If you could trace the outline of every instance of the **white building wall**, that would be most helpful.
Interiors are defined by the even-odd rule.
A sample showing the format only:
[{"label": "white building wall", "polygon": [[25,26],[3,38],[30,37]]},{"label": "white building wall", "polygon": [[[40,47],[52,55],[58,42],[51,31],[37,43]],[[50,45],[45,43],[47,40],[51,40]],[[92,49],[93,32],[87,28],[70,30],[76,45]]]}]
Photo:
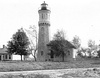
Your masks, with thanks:
[{"label": "white building wall", "polygon": [[[19,55],[12,55],[12,60],[21,60],[21,56]],[[22,56],[22,60],[24,60],[24,56]]]}]

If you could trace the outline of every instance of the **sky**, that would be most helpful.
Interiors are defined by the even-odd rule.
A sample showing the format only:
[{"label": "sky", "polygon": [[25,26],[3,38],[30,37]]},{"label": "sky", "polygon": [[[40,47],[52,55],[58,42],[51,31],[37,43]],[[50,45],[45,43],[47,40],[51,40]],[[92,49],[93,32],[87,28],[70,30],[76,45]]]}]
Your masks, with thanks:
[{"label": "sky", "polygon": [[[67,40],[72,41],[73,38],[76,34],[81,39],[81,43],[83,47],[86,47],[89,39],[95,40],[97,44],[100,44],[100,0],[45,0],[46,3],[47,3],[49,8],[50,8],[51,12],[50,19],[51,24],[50,29],[50,36],[52,40],[53,34],[57,32],[57,30],[63,30],[66,34],[66,39],[69,39]],[[26,29],[27,29],[31,26],[29,25],[35,25],[37,28],[38,30],[38,26],[39,16],[38,11],[41,6],[41,5],[44,1],[44,0],[0,0],[0,47],[2,47],[2,45],[6,45],[8,41],[12,38],[12,36],[16,31],[22,27]]]}]

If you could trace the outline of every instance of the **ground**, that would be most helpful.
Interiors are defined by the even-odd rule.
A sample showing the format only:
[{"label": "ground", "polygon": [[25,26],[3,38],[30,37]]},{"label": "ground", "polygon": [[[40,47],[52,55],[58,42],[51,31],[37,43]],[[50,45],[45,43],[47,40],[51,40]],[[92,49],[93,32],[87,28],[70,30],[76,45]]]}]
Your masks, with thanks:
[{"label": "ground", "polygon": [[[26,61],[6,61],[0,62],[0,78],[100,78],[100,60],[98,59],[94,59],[96,60],[81,60],[69,62],[42,62]],[[13,72],[12,74],[8,72]],[[15,75],[13,74],[16,73]],[[26,71],[26,75],[25,73]],[[90,68],[92,69],[89,69]],[[18,72],[15,72],[16,71]]]},{"label": "ground", "polygon": [[100,68],[76,68],[78,69],[74,68],[72,69],[58,69],[46,70],[42,70],[28,71],[24,71],[10,72],[0,72],[0,78],[100,78]]},{"label": "ground", "polygon": [[67,62],[41,62],[27,61],[1,61],[0,64],[0,72],[15,71],[25,71],[35,70],[39,69],[37,70],[51,69],[62,69],[77,68],[81,68],[96,67],[100,67],[100,59],[91,60],[87,60],[87,58],[85,61],[83,60],[74,61],[70,62],[71,61]]}]

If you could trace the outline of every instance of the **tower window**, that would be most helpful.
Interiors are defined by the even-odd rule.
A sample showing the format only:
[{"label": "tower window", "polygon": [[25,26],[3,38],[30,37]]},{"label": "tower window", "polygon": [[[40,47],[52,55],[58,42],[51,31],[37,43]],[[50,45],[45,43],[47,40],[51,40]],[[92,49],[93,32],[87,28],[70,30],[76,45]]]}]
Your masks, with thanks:
[{"label": "tower window", "polygon": [[41,51],[41,55],[43,55],[43,51]]},{"label": "tower window", "polygon": [[42,15],[42,20],[43,18],[43,13]]},{"label": "tower window", "polygon": [[[42,27],[41,30],[41,32],[44,32],[44,27]],[[44,24],[44,23],[43,22],[43,24]]]}]

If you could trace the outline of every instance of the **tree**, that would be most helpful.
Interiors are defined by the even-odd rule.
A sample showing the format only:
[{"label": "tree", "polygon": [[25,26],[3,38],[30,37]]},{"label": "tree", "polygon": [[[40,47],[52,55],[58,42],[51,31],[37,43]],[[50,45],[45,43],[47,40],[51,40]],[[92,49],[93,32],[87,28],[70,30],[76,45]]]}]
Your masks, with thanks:
[{"label": "tree", "polygon": [[7,47],[8,45],[7,50],[7,51],[9,54],[13,54],[16,50],[16,47],[13,43],[13,41],[9,41]]},{"label": "tree", "polygon": [[75,36],[72,41],[73,45],[78,49],[81,45],[81,41],[79,37],[77,36]]},{"label": "tree", "polygon": [[92,56],[91,53],[94,54],[91,52],[96,52],[94,53],[98,52],[96,51],[98,46],[95,44],[95,41],[91,40],[88,41],[88,46],[90,50],[89,52],[90,58]]},{"label": "tree", "polygon": [[64,31],[61,30],[61,31],[58,30],[56,34],[54,34],[53,40],[65,40],[65,35]]},{"label": "tree", "polygon": [[97,52],[98,54],[99,59],[100,57],[100,50],[98,50]]},{"label": "tree", "polygon": [[93,48],[95,45],[95,41],[91,40],[89,40],[88,43],[88,47]]},{"label": "tree", "polygon": [[97,57],[99,57],[100,59],[100,44],[98,45],[97,54],[98,52]]},{"label": "tree", "polygon": [[70,48],[74,48],[74,47],[69,41],[65,40],[64,33],[62,31],[58,31],[54,36],[54,39],[51,41],[50,42],[47,46],[49,47],[49,49],[52,53],[51,54],[55,56],[61,56],[62,57],[62,61],[64,61],[64,58],[67,54],[68,56],[69,50]]},{"label": "tree", "polygon": [[7,52],[13,54],[17,54],[21,56],[21,62],[22,60],[22,55],[28,55],[29,54],[28,49],[29,45],[28,47],[29,43],[29,41],[27,36],[26,35],[26,34],[23,30],[22,28],[20,29],[13,35],[12,40],[8,42],[7,48]]},{"label": "tree", "polygon": [[36,60],[36,58],[37,46],[38,48],[37,43],[37,38],[38,40],[37,35],[37,31],[35,26],[30,26],[30,29],[29,30],[25,29],[26,33],[27,32],[29,39],[30,43],[30,47],[29,48],[31,53],[34,58],[35,62]]},{"label": "tree", "polygon": [[77,51],[79,52],[77,52],[80,57],[86,57],[86,48],[82,48],[82,46],[80,50]]}]

